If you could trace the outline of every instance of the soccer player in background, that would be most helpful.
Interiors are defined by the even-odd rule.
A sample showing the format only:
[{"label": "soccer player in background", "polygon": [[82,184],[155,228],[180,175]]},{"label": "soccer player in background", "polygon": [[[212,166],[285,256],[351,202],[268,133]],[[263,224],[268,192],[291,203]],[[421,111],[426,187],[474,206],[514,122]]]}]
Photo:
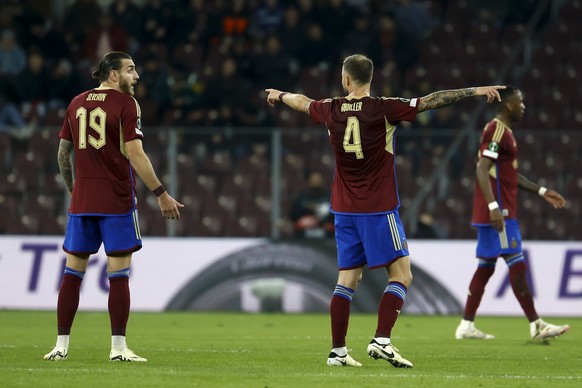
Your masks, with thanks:
[{"label": "soccer player in background", "polygon": [[463,318],[456,330],[455,337],[459,339],[494,339],[494,335],[485,333],[475,327],[474,319],[487,283],[494,272],[498,257],[502,256],[509,269],[509,278],[513,292],[530,324],[530,332],[532,339],[548,339],[562,334],[569,329],[569,325],[555,325],[544,322],[537,314],[527,281],[527,267],[522,250],[521,237],[517,215],[517,194],[518,188],[538,194],[547,202],[555,208],[563,208],[566,202],[559,193],[530,181],[518,172],[518,148],[511,127],[523,117],[525,107],[521,91],[513,86],[500,91],[501,100],[497,105],[497,113],[495,118],[486,124],[481,136],[476,173],[476,185],[474,198],[472,223],[477,229],[478,237],[476,255],[479,260],[477,268],[470,283]]},{"label": "soccer player in background", "polygon": [[[70,332],[79,302],[80,287],[87,268],[90,255],[96,253],[103,242],[107,258],[107,275],[110,287],[108,305],[112,335],[111,350],[109,360],[114,361],[143,362],[147,360],[134,354],[127,346],[125,337],[130,308],[129,276],[132,254],[143,247],[138,223],[135,173],[139,176],[147,187],[155,193],[163,217],[169,219],[180,219],[179,208],[183,206],[168,194],[157,177],[152,165],[142,146],[141,115],[139,104],[134,97],[134,86],[139,78],[134,62],[127,53],[113,51],[103,56],[93,77],[99,79],[100,86],[80,94],[73,99],[67,109],[63,125],[59,134],[58,165],[71,198],[69,217],[63,249],[67,254],[66,264],[57,302],[58,335],[56,345],[52,351],[43,357],[47,360],[62,360],[67,358]],[[74,175],[71,159],[74,152]]]},{"label": "soccer player in background", "polygon": [[330,304],[332,335],[332,348],[326,363],[331,366],[361,366],[347,351],[346,338],[350,314],[350,304],[363,274],[363,266],[367,264],[370,269],[383,267],[387,271],[388,281],[379,305],[377,330],[367,349],[369,357],[384,359],[396,367],[409,368],[414,364],[401,356],[390,340],[392,330],[403,304],[412,276],[407,242],[398,211],[400,205],[395,176],[395,126],[401,121],[414,121],[418,112],[444,107],[470,96],[486,96],[488,103],[499,97],[498,90],[504,86],[494,86],[438,91],[421,98],[408,99],[389,97],[370,97],[370,88],[373,72],[373,63],[368,57],[357,54],[347,57],[343,62],[341,82],[347,96],[315,101],[303,95],[284,92],[274,89],[268,89],[267,103],[271,106],[280,101],[295,110],[307,113],[316,124],[324,123],[328,129],[331,146],[335,154],[336,168],[331,197],[331,210],[335,215],[335,234],[338,252],[339,277]]}]

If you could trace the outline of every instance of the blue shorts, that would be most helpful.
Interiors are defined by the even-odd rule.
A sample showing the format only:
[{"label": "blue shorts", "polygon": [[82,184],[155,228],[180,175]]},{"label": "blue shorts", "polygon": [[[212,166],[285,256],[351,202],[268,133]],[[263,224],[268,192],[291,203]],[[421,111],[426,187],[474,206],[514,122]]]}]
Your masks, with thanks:
[{"label": "blue shorts", "polygon": [[409,255],[406,238],[398,211],[387,214],[373,215],[357,215],[335,214],[335,233],[338,255],[338,266],[340,270],[344,270],[362,267],[367,264],[370,269],[387,266],[398,258]]},{"label": "blue shorts", "polygon": [[137,209],[126,215],[116,216],[97,216],[69,215],[63,250],[68,253],[78,255],[95,254],[103,243],[107,256],[116,255],[121,255],[137,251],[142,248],[142,242],[139,227]]},{"label": "blue shorts", "polygon": [[491,226],[477,226],[478,234],[478,242],[476,252],[476,257],[484,259],[492,259],[504,255],[520,253],[522,252],[522,244],[519,223],[516,219],[505,219],[505,229],[501,232],[499,232]]}]

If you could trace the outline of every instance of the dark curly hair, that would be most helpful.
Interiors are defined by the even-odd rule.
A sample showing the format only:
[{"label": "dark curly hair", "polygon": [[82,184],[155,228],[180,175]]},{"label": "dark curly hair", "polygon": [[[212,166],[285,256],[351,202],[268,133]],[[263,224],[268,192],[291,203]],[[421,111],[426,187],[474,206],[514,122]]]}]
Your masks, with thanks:
[{"label": "dark curly hair", "polygon": [[496,109],[499,111],[511,97],[520,92],[519,88],[513,85],[506,85],[506,87],[507,88],[498,90],[499,93],[501,98],[501,101],[499,101],[495,100],[496,105]]}]

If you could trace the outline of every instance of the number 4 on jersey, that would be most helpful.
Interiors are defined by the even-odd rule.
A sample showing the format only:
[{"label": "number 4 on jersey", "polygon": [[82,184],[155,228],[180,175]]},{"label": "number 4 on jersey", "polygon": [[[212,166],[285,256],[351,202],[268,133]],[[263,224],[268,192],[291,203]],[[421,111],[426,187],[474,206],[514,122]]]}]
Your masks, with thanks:
[{"label": "number 4 on jersey", "polygon": [[364,158],[361,143],[360,128],[358,119],[354,116],[350,116],[347,120],[347,124],[343,141],[343,147],[345,152],[355,153],[358,160]]}]

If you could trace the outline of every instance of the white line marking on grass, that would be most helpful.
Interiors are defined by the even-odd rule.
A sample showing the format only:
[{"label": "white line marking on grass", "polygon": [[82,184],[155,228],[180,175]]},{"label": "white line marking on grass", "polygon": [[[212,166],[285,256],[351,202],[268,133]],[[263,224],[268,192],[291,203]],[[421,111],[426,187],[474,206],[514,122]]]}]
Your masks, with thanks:
[{"label": "white line marking on grass", "polygon": [[[373,377],[406,378],[414,378],[412,379],[420,378],[435,377],[447,379],[464,379],[487,378],[500,378],[500,377],[519,380],[523,379],[526,380],[582,380],[582,376],[531,376],[509,375],[505,375],[501,376],[497,375],[481,375],[477,376],[473,375],[437,375],[427,374],[405,373],[372,373],[364,374],[358,373],[357,377]],[[295,376],[305,376],[328,377],[338,376],[337,372],[331,372],[327,373],[318,373],[314,374],[308,373],[296,373]]]},{"label": "white line marking on grass", "polygon": [[[471,378],[469,379],[482,378],[500,378],[522,380],[520,379],[533,380],[551,380],[555,379],[564,380],[582,380],[582,376],[573,376],[569,375],[561,376],[542,376],[520,375],[507,375],[509,374],[501,375],[490,375],[440,375],[439,377],[450,379],[464,379]],[[402,374],[398,374],[401,376],[406,376],[408,375]]]},{"label": "white line marking on grass", "polygon": [[163,352],[195,352],[218,353],[246,353],[249,351],[246,349],[239,350],[235,349],[226,350],[220,349],[201,349],[185,348],[187,349],[179,348],[147,348],[146,350],[158,351]]}]

